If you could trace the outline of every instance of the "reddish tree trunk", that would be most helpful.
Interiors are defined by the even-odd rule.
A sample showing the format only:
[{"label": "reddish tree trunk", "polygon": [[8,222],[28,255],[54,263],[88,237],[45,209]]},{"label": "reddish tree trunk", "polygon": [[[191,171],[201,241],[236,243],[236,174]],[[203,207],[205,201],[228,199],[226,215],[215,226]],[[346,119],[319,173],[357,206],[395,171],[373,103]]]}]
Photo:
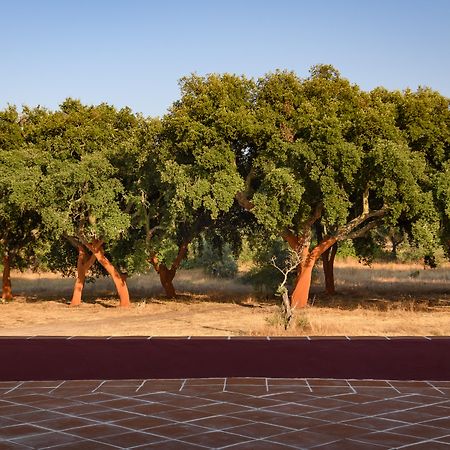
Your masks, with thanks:
[{"label": "reddish tree trunk", "polygon": [[87,272],[94,263],[96,259],[94,255],[87,252],[82,248],[78,249],[77,271],[77,275],[76,279],[73,293],[70,305],[73,306],[80,306],[82,299],[82,292],[84,287],[86,275]]},{"label": "reddish tree trunk", "polygon": [[330,295],[334,295],[336,293],[335,289],[334,274],[334,262],[337,250],[337,242],[332,247],[326,250],[322,255],[322,262],[324,274],[325,282],[325,290],[326,294]]},{"label": "reddish tree trunk", "polygon": [[335,244],[337,238],[333,237],[330,237],[325,239],[310,251],[305,248],[301,250],[303,254],[302,260],[303,262],[299,268],[297,280],[291,299],[291,304],[292,308],[302,308],[307,306],[309,296],[309,292],[311,284],[312,274],[315,263],[322,254]]},{"label": "reddish tree trunk", "polygon": [[6,252],[3,257],[3,266],[2,289],[2,298],[3,300],[7,300],[9,301],[13,299],[12,292],[10,272],[11,269],[10,264],[10,258],[9,256]]},{"label": "reddish tree trunk", "polygon": [[165,293],[168,298],[172,298],[176,297],[176,291],[173,284],[173,280],[180,265],[187,253],[189,241],[185,240],[179,247],[179,250],[176,258],[172,264],[170,270],[164,263],[160,263],[157,256],[154,254],[150,257],[149,261],[152,265],[160,277],[160,281]]},{"label": "reddish tree trunk", "polygon": [[295,287],[291,297],[291,308],[302,308],[306,307],[308,301],[313,269],[314,265],[314,260],[313,262],[309,262],[302,267],[297,278]]},{"label": "reddish tree trunk", "polygon": [[103,244],[96,242],[87,245],[97,260],[105,269],[111,277],[115,285],[120,301],[120,307],[126,307],[130,306],[130,301],[129,294],[126,282],[126,277],[122,277],[109,260],[104,256]]},{"label": "reddish tree trunk", "polygon": [[177,270],[169,269],[163,264],[160,264],[159,267],[158,272],[160,279],[161,284],[164,290],[167,297],[172,298],[176,297],[176,293],[175,289],[173,285],[173,280]]}]

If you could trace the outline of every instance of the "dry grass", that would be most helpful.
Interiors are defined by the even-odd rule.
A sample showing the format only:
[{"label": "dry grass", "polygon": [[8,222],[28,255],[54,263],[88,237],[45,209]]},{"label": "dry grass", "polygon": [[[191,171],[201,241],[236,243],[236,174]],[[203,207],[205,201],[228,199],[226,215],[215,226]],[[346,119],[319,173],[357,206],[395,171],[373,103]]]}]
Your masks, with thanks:
[{"label": "dry grass", "polygon": [[450,266],[425,270],[420,265],[375,264],[370,268],[351,261],[337,262],[335,273],[338,295],[331,297],[323,295],[321,275],[312,288],[313,305],[297,313],[293,327],[285,332],[279,317],[278,299],[255,298],[250,287],[233,280],[211,279],[198,270],[179,272],[175,283],[181,293],[176,300],[167,300],[162,296],[159,281],[154,274],[132,277],[128,282],[134,305],[127,309],[118,309],[113,284],[106,278],[86,285],[84,305],[75,309],[67,306],[73,285],[73,279],[65,279],[53,274],[14,274],[13,285],[17,300],[8,304],[0,304],[0,335],[244,335],[450,335],[450,299],[449,290]]},{"label": "dry grass", "polygon": [[382,263],[374,263],[370,267],[363,265],[351,260],[337,261],[335,270],[337,286],[340,290],[350,290],[354,291],[359,289],[373,293],[381,293],[410,295],[425,294],[435,294],[448,293],[450,285],[450,263],[435,269],[425,268],[418,264]]}]

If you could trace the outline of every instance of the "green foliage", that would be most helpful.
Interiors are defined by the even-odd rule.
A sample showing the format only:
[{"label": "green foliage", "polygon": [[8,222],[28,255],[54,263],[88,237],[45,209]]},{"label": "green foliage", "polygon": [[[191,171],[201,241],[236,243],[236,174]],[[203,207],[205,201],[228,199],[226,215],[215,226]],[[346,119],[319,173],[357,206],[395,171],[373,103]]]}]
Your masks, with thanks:
[{"label": "green foliage", "polygon": [[[382,211],[372,230],[351,243],[340,242],[340,255],[356,255],[367,261],[384,256],[392,244],[392,253],[400,258],[418,257],[440,262],[450,236],[450,100],[429,88],[393,93],[381,87],[368,93],[353,85],[331,65],[312,66],[309,78],[303,79],[288,70],[270,73],[256,81],[230,74],[191,75],[180,80],[181,95],[161,120],[134,115],[127,107],[120,110],[106,104],[90,106],[69,98],[55,111],[25,107],[21,115],[11,106],[0,112],[0,251],[13,254],[17,268],[40,263],[53,270],[72,273],[77,255],[60,238],[68,235],[86,243],[101,238],[108,256],[118,268],[129,273],[146,270],[150,255],[169,266],[177,256],[180,245],[198,238],[190,264],[205,264],[214,274],[235,274],[236,260],[246,235],[247,257],[253,256],[256,267],[246,278],[260,288],[275,292],[281,274],[269,263],[274,254],[280,266],[286,258],[287,246],[277,236],[287,230],[301,237],[313,211],[322,210],[318,225],[329,234],[338,233],[369,206],[370,211]],[[368,192],[368,205],[362,201]]]},{"label": "green foliage", "polygon": [[58,235],[73,235],[89,241],[100,239],[107,241],[117,239],[126,232],[130,224],[129,215],[124,211],[126,192],[118,176],[118,170],[109,159],[116,152],[126,152],[130,132],[125,124],[126,130],[119,128],[122,124],[119,119],[120,115],[114,108],[107,105],[100,105],[95,107],[83,106],[80,102],[68,99],[61,106],[59,111],[48,114],[37,123],[32,144],[45,155],[45,161],[42,168],[45,173],[41,183],[42,197],[40,206],[43,212],[43,219],[48,229]]},{"label": "green foliage", "polygon": [[342,258],[351,258],[356,257],[356,253],[354,245],[352,240],[346,240],[339,243],[336,256]]},{"label": "green foliage", "polygon": [[28,131],[27,127],[22,124],[22,119],[14,107],[9,107],[0,112],[0,255],[8,254],[11,266],[20,269],[36,265],[37,257],[44,247],[42,231],[42,216],[36,207],[40,189],[41,171],[36,163],[38,159],[32,150],[25,147]]},{"label": "green foliage", "polygon": [[174,186],[174,193],[171,207],[177,209],[178,214],[186,220],[191,221],[201,210],[213,220],[218,218],[221,212],[227,212],[233,204],[236,192],[243,188],[243,183],[234,163],[235,158],[234,147],[244,140],[253,125],[253,118],[249,108],[253,83],[243,77],[225,74],[202,77],[194,75],[181,79],[181,99],[174,104],[169,112],[163,119],[162,138],[161,142],[163,149],[170,157],[166,164],[163,180],[170,181]]},{"label": "green foliage", "polygon": [[[254,235],[250,241],[255,250],[253,262],[255,266],[241,278],[244,283],[251,284],[257,293],[261,295],[272,296],[278,291],[278,288],[283,279],[283,275],[274,266],[272,262],[273,258],[278,267],[284,267],[285,262],[289,257],[289,251],[286,243],[280,238],[275,238],[267,241],[264,235]],[[291,274],[288,281],[292,282],[295,274]]]},{"label": "green foliage", "polygon": [[183,266],[186,268],[193,268],[200,267],[209,275],[220,278],[234,278],[238,272],[238,267],[236,258],[233,253],[229,244],[221,242],[216,242],[212,239],[207,239],[203,233],[192,243],[191,248],[190,257]]}]

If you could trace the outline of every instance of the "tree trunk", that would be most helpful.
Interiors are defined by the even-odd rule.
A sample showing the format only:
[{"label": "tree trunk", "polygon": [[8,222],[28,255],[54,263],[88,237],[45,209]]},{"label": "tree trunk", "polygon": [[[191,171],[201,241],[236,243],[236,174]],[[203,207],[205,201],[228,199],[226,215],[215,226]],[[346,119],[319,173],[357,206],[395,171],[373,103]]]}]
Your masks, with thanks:
[{"label": "tree trunk", "polygon": [[6,251],[3,257],[3,266],[2,289],[2,299],[5,300],[9,301],[13,299],[12,292],[10,272],[11,268],[10,267],[10,258]]},{"label": "tree trunk", "polygon": [[149,259],[149,261],[159,275],[161,284],[168,298],[176,298],[176,291],[173,285],[173,280],[180,265],[182,261],[185,257],[187,253],[188,248],[189,240],[184,240],[179,247],[178,253],[176,258],[172,264],[170,270],[164,263],[160,263],[155,253]]},{"label": "tree trunk", "polygon": [[335,289],[334,274],[334,263],[337,250],[337,242],[332,247],[326,250],[322,255],[322,261],[325,280],[325,290],[326,294],[330,295],[334,295],[336,293]]},{"label": "tree trunk", "polygon": [[168,298],[172,298],[176,297],[176,293],[175,289],[173,285],[173,280],[177,271],[173,269],[168,269],[164,264],[160,264],[158,269],[158,273],[160,278],[161,285],[162,285],[166,295]]},{"label": "tree trunk", "polygon": [[308,300],[314,264],[314,261],[308,261],[308,263],[304,265],[299,273],[294,290],[291,297],[291,308],[302,308],[306,307]]},{"label": "tree trunk", "polygon": [[99,245],[99,244],[94,242],[94,243],[88,245],[89,250],[91,250],[97,260],[105,269],[111,277],[115,285],[118,294],[120,299],[120,307],[129,307],[130,303],[129,294],[126,282],[126,277],[122,277],[109,260],[104,256],[103,244]]},{"label": "tree trunk", "polygon": [[79,247],[78,251],[77,270],[77,275],[76,279],[73,293],[70,305],[73,306],[80,306],[82,299],[82,292],[84,287],[86,275],[87,272],[94,263],[96,259],[95,255],[91,254],[90,256],[85,249]]},{"label": "tree trunk", "polygon": [[337,241],[336,237],[327,237],[309,252],[306,249],[303,254],[302,263],[298,270],[298,275],[293,293],[292,292],[291,303],[293,309],[297,307],[302,308],[307,306],[307,305],[311,283],[313,269],[316,261],[320,258],[322,254],[332,247]]}]

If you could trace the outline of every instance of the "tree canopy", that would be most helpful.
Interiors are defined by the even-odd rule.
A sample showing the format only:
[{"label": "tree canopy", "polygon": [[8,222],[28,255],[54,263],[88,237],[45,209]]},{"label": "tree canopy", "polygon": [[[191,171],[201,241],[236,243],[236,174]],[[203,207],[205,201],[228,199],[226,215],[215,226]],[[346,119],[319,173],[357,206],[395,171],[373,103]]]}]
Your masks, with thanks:
[{"label": "tree canopy", "polygon": [[[231,74],[190,75],[180,80],[181,95],[163,118],[144,118],[125,108],[119,110],[107,104],[90,106],[73,99],[66,99],[55,112],[40,108],[25,108],[20,115],[13,106],[0,112],[0,200],[1,250],[5,265],[27,266],[35,255],[53,269],[63,271],[76,266],[77,276],[72,304],[79,304],[86,274],[96,261],[113,278],[123,306],[130,304],[125,275],[154,266],[169,297],[175,295],[173,279],[195,237],[221,243],[232,240],[236,249],[243,234],[268,237],[253,240],[262,246],[276,236],[283,238],[298,257],[297,277],[291,301],[293,306],[306,306],[313,267],[321,256],[326,270],[331,271],[337,243],[349,239],[370,244],[375,230],[395,230],[423,249],[423,255],[432,255],[441,244],[449,250],[450,222],[450,100],[429,88],[392,92],[380,87],[368,93],[341,76],[338,70],[328,65],[313,66],[307,79],[289,71],[276,71],[256,80]],[[363,253],[373,245],[355,245]]]}]

